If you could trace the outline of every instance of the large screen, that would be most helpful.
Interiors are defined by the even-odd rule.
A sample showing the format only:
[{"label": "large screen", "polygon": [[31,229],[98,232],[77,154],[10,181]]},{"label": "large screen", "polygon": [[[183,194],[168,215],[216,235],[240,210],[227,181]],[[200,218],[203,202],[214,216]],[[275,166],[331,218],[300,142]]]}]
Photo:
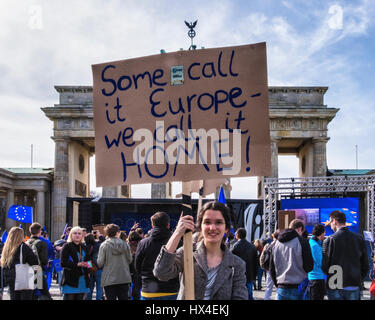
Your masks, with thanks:
[{"label": "large screen", "polygon": [[308,199],[281,199],[281,210],[292,210],[296,211],[296,217],[302,220],[305,224],[307,232],[311,235],[314,224],[318,223],[325,224],[326,235],[330,235],[334,231],[330,228],[329,221],[329,214],[333,211],[337,210],[345,213],[346,217],[346,224],[351,231],[358,233],[359,231],[359,216],[358,212],[359,208],[359,202],[358,198],[312,198]]}]

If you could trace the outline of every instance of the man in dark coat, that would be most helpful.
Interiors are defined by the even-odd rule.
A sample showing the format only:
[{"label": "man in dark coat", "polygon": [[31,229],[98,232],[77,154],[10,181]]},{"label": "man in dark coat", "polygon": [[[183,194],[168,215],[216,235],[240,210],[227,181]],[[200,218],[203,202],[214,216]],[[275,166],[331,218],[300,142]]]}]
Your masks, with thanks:
[{"label": "man in dark coat", "polygon": [[237,255],[245,261],[246,265],[246,273],[247,283],[246,283],[248,290],[249,296],[249,300],[254,300],[253,295],[253,282],[256,278],[257,268],[257,251],[255,246],[251,243],[246,240],[246,236],[247,234],[245,228],[239,228],[236,232],[235,237],[237,241],[234,244],[231,250],[233,254]]},{"label": "man in dark coat", "polygon": [[156,259],[160,252],[162,246],[166,244],[172,234],[170,230],[169,231],[170,218],[166,212],[156,212],[151,218],[152,229],[150,236],[140,241],[136,250],[134,266],[138,274],[141,275],[142,283],[141,296],[141,300],[147,300],[154,299],[163,300],[170,299],[168,300],[176,299],[179,289],[179,279],[177,277],[168,281],[161,281],[156,278],[153,273],[154,265]]},{"label": "man in dark coat", "polygon": [[329,300],[359,300],[361,284],[367,274],[369,268],[367,252],[364,239],[360,234],[354,233],[349,230],[346,225],[346,218],[345,213],[338,211],[332,211],[329,216],[331,228],[335,233],[324,240],[323,245],[322,271],[327,275],[327,295]]}]

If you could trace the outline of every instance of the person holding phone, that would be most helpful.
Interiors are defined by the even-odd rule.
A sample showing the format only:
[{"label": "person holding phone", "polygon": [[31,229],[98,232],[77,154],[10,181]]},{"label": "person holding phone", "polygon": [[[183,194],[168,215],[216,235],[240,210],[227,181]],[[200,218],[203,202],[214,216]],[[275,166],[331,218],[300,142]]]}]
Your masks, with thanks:
[{"label": "person holding phone", "polygon": [[64,245],[61,252],[61,266],[63,269],[62,282],[61,280],[62,292],[64,295],[64,300],[83,300],[85,295],[90,292],[89,285],[89,277],[88,270],[91,266],[88,262],[90,259],[87,249],[84,242],[83,230],[78,226],[71,228],[67,241]]}]

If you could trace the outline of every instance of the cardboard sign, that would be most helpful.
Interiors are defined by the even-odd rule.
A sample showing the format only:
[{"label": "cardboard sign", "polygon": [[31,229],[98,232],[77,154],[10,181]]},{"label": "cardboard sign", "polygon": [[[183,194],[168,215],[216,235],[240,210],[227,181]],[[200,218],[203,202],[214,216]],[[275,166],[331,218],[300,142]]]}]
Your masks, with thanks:
[{"label": "cardboard sign", "polygon": [[293,210],[279,210],[278,213],[278,223],[277,225],[278,229],[282,230],[283,229],[288,229],[289,227],[290,222],[295,219],[296,219],[296,212]]},{"label": "cardboard sign", "polygon": [[99,231],[101,235],[106,236],[106,234],[105,230],[106,224],[98,224],[96,225],[92,225],[92,229],[94,230],[98,230]]},{"label": "cardboard sign", "polygon": [[222,48],[182,51],[139,58],[93,65],[93,100],[95,135],[96,172],[97,186],[111,186],[127,184],[150,183],[226,178],[237,176],[271,176],[268,91],[266,55],[266,43],[258,44]]}]

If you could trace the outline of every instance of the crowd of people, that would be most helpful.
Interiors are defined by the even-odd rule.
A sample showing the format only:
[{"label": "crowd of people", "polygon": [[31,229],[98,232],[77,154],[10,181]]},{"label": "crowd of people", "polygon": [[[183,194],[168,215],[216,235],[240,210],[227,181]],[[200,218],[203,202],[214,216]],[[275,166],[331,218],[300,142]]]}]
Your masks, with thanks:
[{"label": "crowd of people", "polygon": [[[151,218],[152,228],[146,235],[136,222],[128,234],[115,224],[107,224],[102,235],[99,230],[88,231],[78,226],[66,228],[62,237],[53,244],[49,241],[45,229],[38,223],[32,223],[29,229],[30,236],[26,241],[23,228],[11,227],[7,240],[1,247],[1,289],[8,287],[11,300],[52,300],[49,290],[53,278],[58,283],[64,300],[92,300],[94,291],[96,300],[173,300],[185,298],[184,250],[182,238],[186,232],[193,232],[194,294],[196,300],[254,300],[254,290],[262,290],[262,279],[264,275],[266,285],[264,295],[264,300],[270,300],[275,286],[277,300],[322,300],[326,297],[330,300],[359,300],[364,281],[370,268],[364,238],[346,228],[345,214],[334,210],[330,215],[330,225],[335,234],[326,238],[324,225],[316,224],[309,238],[302,220],[296,219],[290,222],[289,228],[275,231],[269,239],[258,239],[252,242],[248,241],[246,229],[239,227],[231,238],[229,208],[220,202],[214,201],[205,203],[197,215],[196,223],[191,215],[182,215],[174,231],[170,227],[170,218],[166,212],[156,212]],[[15,265],[25,263],[42,272],[42,282],[33,290],[15,290],[16,272]]]}]

